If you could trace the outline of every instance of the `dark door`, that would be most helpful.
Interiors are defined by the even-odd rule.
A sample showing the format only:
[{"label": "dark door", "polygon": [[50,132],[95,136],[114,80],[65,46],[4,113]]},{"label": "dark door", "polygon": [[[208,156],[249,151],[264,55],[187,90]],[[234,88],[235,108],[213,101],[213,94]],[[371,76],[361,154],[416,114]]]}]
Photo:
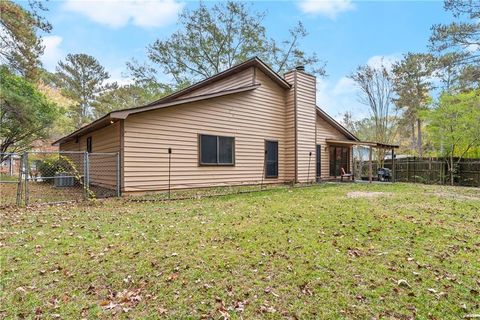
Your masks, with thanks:
[{"label": "dark door", "polygon": [[316,178],[317,182],[320,181],[321,177],[321,145],[317,145],[316,148]]},{"label": "dark door", "polygon": [[265,177],[268,178],[277,178],[278,176],[278,142],[276,141],[265,141],[265,164],[266,168]]}]

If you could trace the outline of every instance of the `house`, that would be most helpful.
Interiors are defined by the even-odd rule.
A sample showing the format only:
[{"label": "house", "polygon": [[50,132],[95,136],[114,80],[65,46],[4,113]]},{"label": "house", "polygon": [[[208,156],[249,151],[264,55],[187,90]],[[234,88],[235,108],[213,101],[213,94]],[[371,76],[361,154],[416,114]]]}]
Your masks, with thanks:
[{"label": "house", "polygon": [[211,77],[145,106],[110,112],[101,118],[56,141],[62,151],[115,152],[120,153],[121,171],[121,189],[123,193],[151,192],[168,189],[170,179],[171,188],[191,188],[269,183],[303,183],[340,177],[341,167],[348,173],[352,167],[352,146],[359,140],[316,105],[316,78],[299,67],[286,73],[283,77],[276,73],[258,58],[253,58]]},{"label": "house", "polygon": [[54,145],[54,141],[51,139],[38,139],[34,141],[33,141],[30,146],[29,152],[35,152],[39,153],[43,152],[50,153],[48,152],[54,153],[59,151],[59,147],[56,145]]}]

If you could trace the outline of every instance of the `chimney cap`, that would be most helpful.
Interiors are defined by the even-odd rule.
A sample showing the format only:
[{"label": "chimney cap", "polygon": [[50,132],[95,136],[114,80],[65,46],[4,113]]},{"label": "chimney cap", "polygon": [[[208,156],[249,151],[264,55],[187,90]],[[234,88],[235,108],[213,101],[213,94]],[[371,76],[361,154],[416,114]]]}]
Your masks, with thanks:
[{"label": "chimney cap", "polygon": [[299,65],[298,67],[297,65],[295,69],[299,71],[305,71],[305,66],[303,65]]}]

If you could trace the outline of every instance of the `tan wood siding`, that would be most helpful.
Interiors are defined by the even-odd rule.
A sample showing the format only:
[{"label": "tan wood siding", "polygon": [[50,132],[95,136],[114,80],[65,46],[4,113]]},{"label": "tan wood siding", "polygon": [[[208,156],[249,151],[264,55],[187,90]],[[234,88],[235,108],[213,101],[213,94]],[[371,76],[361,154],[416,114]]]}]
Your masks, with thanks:
[{"label": "tan wood siding", "polygon": [[236,74],[221,80],[212,85],[206,86],[180,96],[175,99],[182,99],[202,95],[222,91],[230,89],[242,87],[254,84],[253,83],[254,71],[254,67],[251,67]]},{"label": "tan wood siding", "polygon": [[[321,178],[327,179],[330,178],[330,173],[329,166],[330,162],[329,151],[326,139],[344,140],[349,141],[343,134],[327,122],[317,115],[316,124],[316,143],[321,145]],[[350,166],[349,171],[352,167],[352,148],[350,148]]]},{"label": "tan wood siding", "polygon": [[[171,188],[191,188],[213,186],[250,184],[260,183],[264,174],[264,147],[265,139],[279,141],[279,177],[264,179],[264,183],[281,183],[285,181],[285,91],[264,74],[256,70],[256,82],[262,85],[256,90],[176,106],[133,115],[124,120],[124,191],[129,192],[139,192],[165,190],[168,186],[168,148],[172,148]],[[235,137],[235,166],[198,166],[198,134],[206,134]],[[238,78],[231,82],[238,84]],[[251,72],[249,82],[253,81]]]},{"label": "tan wood siding", "polygon": [[[99,154],[102,153],[116,153],[120,151],[120,122],[115,122],[115,123],[92,132],[86,135],[79,137],[78,142],[70,141],[66,143],[60,144],[60,151],[87,151],[87,138],[92,136],[92,153],[89,157],[90,166],[90,181],[91,185],[96,185],[108,188],[115,188],[116,184],[116,174],[117,158],[113,155]],[[74,162],[78,162],[77,166],[77,170],[83,171],[83,157],[76,156],[72,156],[72,160],[75,159]]]},{"label": "tan wood siding", "polygon": [[313,181],[315,178],[315,144],[316,138],[315,134],[316,108],[316,79],[312,76],[298,71],[296,72],[297,84],[297,91],[296,95],[297,101],[296,113],[297,131],[297,178],[298,182],[302,182]]},{"label": "tan wood siding", "polygon": [[78,143],[74,141],[68,141],[68,142],[60,144],[59,149],[61,151],[81,151],[79,143]]}]

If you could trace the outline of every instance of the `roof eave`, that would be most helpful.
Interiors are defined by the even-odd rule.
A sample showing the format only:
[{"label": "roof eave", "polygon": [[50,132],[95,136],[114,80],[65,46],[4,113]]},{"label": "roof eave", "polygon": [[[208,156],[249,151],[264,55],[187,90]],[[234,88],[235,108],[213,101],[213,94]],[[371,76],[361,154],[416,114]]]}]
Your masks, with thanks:
[{"label": "roof eave", "polygon": [[83,127],[64,137],[63,137],[52,143],[53,146],[73,139],[78,136],[80,136],[92,131],[103,127],[115,121],[126,119],[129,115],[148,111],[163,108],[199,101],[205,100],[228,95],[254,90],[260,87],[259,83],[254,85],[246,86],[222,91],[201,95],[183,99],[179,99],[168,103],[149,105],[116,111],[113,111],[98,119]]},{"label": "roof eave", "polygon": [[149,104],[150,105],[155,105],[160,103],[167,102],[179,97],[210,84],[230,75],[256,65],[260,66],[265,73],[280,86],[285,89],[290,89],[291,85],[283,78],[274,71],[259,58],[255,57],[230,68],[212,76],[179,91],[173,93]]},{"label": "roof eave", "polygon": [[360,139],[358,138],[352,133],[344,127],[329,115],[320,108],[321,107],[316,106],[317,114],[318,114],[326,121],[331,125],[341,132],[346,136],[354,141],[360,141]]},{"label": "roof eave", "polygon": [[102,117],[78,129],[70,134],[59,139],[53,142],[51,145],[57,145],[64,142],[68,141],[91,131],[98,129],[105,126],[112,123],[110,122],[119,119],[112,116],[112,114],[114,112],[110,112]]}]

